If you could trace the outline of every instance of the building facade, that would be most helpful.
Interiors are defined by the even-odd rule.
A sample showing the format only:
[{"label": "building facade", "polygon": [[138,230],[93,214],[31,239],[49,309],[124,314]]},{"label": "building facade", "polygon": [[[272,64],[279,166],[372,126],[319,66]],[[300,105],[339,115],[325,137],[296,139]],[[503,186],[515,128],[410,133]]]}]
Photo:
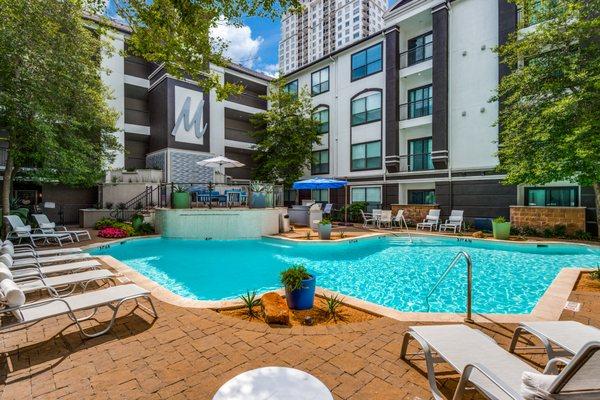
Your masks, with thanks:
[{"label": "building facade", "polygon": [[279,66],[281,71],[286,74],[302,67],[334,51],[383,29],[383,18],[386,8],[386,0],[302,0],[303,10],[299,13],[286,13],[281,20],[281,37],[279,45]]},{"label": "building facade", "polygon": [[[495,171],[497,164],[498,128],[495,124],[501,104],[490,101],[502,76],[508,72],[492,49],[506,41],[509,34],[517,28],[517,11],[515,5],[505,0],[400,0],[386,12],[384,29],[316,60],[285,76],[292,88],[308,87],[312,94],[316,118],[321,121],[322,141],[314,148],[312,168],[306,175],[348,179],[350,183],[349,201],[368,201],[371,207],[388,207],[392,204],[437,204],[447,216],[451,209],[464,209],[467,219],[509,216],[511,205],[540,206],[588,207],[587,221],[593,224],[593,190],[566,181],[542,187],[503,185],[503,176]],[[344,190],[302,192],[300,197],[344,205]]]}]

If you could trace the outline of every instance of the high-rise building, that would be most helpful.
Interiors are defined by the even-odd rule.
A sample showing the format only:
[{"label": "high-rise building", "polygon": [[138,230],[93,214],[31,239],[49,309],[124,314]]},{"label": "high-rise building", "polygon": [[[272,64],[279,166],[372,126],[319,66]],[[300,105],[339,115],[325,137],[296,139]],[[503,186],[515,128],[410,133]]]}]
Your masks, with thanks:
[{"label": "high-rise building", "polygon": [[283,17],[281,23],[281,37],[279,47],[279,62],[280,70],[285,74],[302,67],[336,50],[378,31],[383,28],[383,15],[386,9],[386,0],[302,0],[303,10],[299,13],[286,13]]}]

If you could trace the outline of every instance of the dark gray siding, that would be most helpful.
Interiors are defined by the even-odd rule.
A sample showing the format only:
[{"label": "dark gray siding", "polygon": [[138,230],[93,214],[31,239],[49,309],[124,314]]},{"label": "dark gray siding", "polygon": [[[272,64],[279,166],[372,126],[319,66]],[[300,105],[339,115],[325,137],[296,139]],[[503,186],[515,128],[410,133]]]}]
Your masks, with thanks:
[{"label": "dark gray siding", "polygon": [[455,181],[450,184],[449,182],[437,182],[435,186],[436,200],[442,210],[442,215],[448,215],[452,209],[457,209],[464,210],[466,219],[479,218],[493,218],[499,216],[509,217],[510,211],[509,206],[517,204],[517,187],[513,185],[503,185],[497,180],[475,180],[473,181]]},{"label": "dark gray siding", "polygon": [[[433,55],[432,68],[433,96],[432,137],[433,164],[436,169],[445,169],[447,166],[447,159],[442,156],[447,155],[448,145],[448,29],[449,25],[448,10],[447,6],[444,4],[438,6],[432,10],[433,40]],[[436,156],[441,157],[436,159]]]},{"label": "dark gray siding", "polygon": [[386,155],[385,166],[389,172],[397,172],[399,169],[399,163],[398,159],[399,153],[399,65],[399,34],[397,28],[395,27],[386,33],[385,46],[385,78],[386,82],[385,101],[385,127]]}]

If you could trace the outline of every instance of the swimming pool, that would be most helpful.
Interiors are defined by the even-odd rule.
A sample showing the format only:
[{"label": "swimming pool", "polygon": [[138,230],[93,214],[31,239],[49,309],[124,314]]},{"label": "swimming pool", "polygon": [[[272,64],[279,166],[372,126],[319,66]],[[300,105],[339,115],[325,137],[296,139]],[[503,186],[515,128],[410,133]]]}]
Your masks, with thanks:
[{"label": "swimming pool", "polygon": [[338,292],[402,311],[425,312],[465,312],[466,270],[464,266],[453,269],[427,301],[426,296],[454,256],[460,251],[468,252],[473,262],[473,311],[481,313],[529,313],[561,269],[565,267],[594,267],[600,264],[600,250],[591,247],[575,245],[549,244],[544,246],[480,241],[458,238],[446,238],[427,236],[413,238],[412,242],[406,238],[390,236],[329,243],[293,242],[267,238],[252,240],[190,240],[155,238],[134,240],[92,251],[93,254],[110,255],[179,295],[197,300],[218,300],[233,299],[249,291],[255,290],[259,292],[280,288],[279,272],[289,265],[303,264],[317,276],[317,285]]}]

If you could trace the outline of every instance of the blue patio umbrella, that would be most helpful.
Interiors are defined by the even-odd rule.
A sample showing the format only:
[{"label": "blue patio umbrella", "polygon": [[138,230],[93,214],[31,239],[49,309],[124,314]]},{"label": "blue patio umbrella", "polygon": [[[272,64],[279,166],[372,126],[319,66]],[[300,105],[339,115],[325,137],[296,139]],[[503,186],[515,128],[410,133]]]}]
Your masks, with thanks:
[{"label": "blue patio umbrella", "polygon": [[[313,178],[294,182],[292,187],[297,190],[304,189],[337,189],[345,187],[349,183],[345,180],[341,180],[324,178]],[[344,207],[345,211],[345,224],[347,224],[347,207]],[[347,192],[348,191],[344,190],[345,196],[345,206],[347,203]]]}]

